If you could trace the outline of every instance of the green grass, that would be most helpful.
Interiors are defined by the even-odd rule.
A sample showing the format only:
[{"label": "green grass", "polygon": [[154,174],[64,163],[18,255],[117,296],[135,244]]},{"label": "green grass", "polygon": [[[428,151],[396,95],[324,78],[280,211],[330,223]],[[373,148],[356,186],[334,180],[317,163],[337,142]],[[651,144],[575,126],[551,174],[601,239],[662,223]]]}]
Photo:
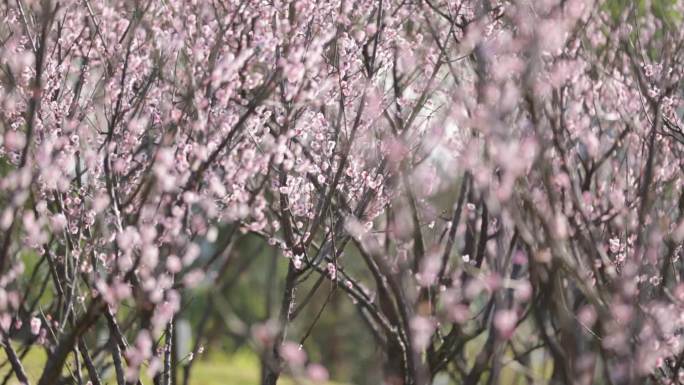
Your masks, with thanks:
[{"label": "green grass", "polygon": [[[221,352],[213,352],[209,355],[199,357],[193,366],[190,383],[192,385],[228,385],[232,384],[249,385],[258,385],[260,381],[260,364],[255,354],[247,350],[243,350],[231,355]],[[45,364],[46,356],[44,349],[32,348],[22,360],[27,375],[32,384],[36,383]],[[283,377],[278,383],[284,385],[311,385],[306,381],[300,381],[296,382],[290,378]],[[8,363],[0,368],[0,382],[10,369]],[[110,384],[116,384],[110,373],[103,378],[103,382]],[[0,349],[0,364],[6,363],[6,356],[4,350]],[[7,384],[11,385],[20,385],[14,376]],[[143,374],[143,383],[147,385],[153,382]],[[343,385],[335,382],[329,382],[325,385]],[[182,377],[182,371],[179,370],[179,382]],[[69,373],[65,369],[65,374]]]},{"label": "green grass", "polygon": [[[259,385],[260,379],[260,364],[257,356],[250,349],[241,349],[235,353],[229,354],[219,350],[212,350],[197,357],[192,370],[190,385]],[[504,362],[499,383],[503,385],[512,385],[527,382],[519,382],[523,377],[527,377],[534,384],[546,384],[551,375],[554,366],[541,350],[533,352],[530,357],[531,363],[530,369],[525,369],[516,362],[511,360],[512,352],[508,349],[504,355]],[[33,347],[21,361],[32,385],[35,384],[39,378],[46,361],[46,355],[43,348]],[[468,356],[467,365],[471,367],[486,338],[484,334],[469,342],[465,347]],[[10,369],[3,349],[0,350],[0,382]],[[296,381],[283,375],[278,383],[282,385],[314,385],[306,381]],[[100,373],[105,384],[115,385],[113,369],[106,373]],[[143,368],[142,378],[143,384],[148,385],[153,383]],[[8,383],[19,385],[14,376]],[[324,385],[341,385],[343,383],[329,382]],[[179,381],[183,378],[180,368],[178,374]],[[69,361],[70,368],[74,369],[74,362]],[[68,375],[70,369],[65,369],[63,374]],[[487,376],[486,372],[483,376],[483,383]],[[437,382],[452,384],[445,378],[445,382]],[[84,378],[88,376],[85,372]]]},{"label": "green grass", "polygon": [[255,385],[259,383],[260,377],[260,367],[256,357],[248,352],[240,352],[231,356],[221,353],[213,353],[207,357],[203,357],[194,364],[191,380],[193,385],[229,383]]},{"label": "green grass", "polygon": [[[36,383],[43,368],[46,360],[46,352],[42,349],[32,348],[21,361],[28,378],[31,383]],[[4,379],[7,374],[10,370],[10,365],[7,361],[4,349],[0,349],[0,364],[4,365],[0,369],[0,379]],[[12,385],[19,384],[19,383],[13,375],[8,384]]]}]

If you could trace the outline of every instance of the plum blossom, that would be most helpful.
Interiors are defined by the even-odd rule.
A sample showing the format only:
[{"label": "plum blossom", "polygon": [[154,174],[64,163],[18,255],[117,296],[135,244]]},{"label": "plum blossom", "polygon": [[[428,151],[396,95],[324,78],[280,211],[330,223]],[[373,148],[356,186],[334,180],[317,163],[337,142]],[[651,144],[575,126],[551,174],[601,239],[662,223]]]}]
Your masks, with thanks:
[{"label": "plum blossom", "polygon": [[306,354],[303,350],[301,345],[295,343],[290,341],[287,341],[281,346],[280,351],[283,358],[290,366],[300,367],[304,365],[306,361]]},{"label": "plum blossom", "polygon": [[307,377],[312,381],[316,383],[323,383],[329,380],[329,373],[327,369],[321,365],[313,363],[315,364],[309,364],[306,369],[307,373]]},{"label": "plum blossom", "polygon": [[32,317],[30,321],[30,329],[32,334],[36,336],[40,333],[42,322],[39,317]]},{"label": "plum blossom", "polygon": [[494,317],[494,325],[502,338],[506,339],[510,338],[515,330],[516,324],[518,320],[518,317],[515,311],[511,310],[501,310],[496,313]]},{"label": "plum blossom", "polygon": [[[339,367],[355,371],[349,350],[368,360],[362,370],[380,373],[382,383],[413,385],[450,376],[455,383],[502,382],[511,357],[539,344],[542,359],[518,359],[514,381],[539,370],[533,366],[553,367],[553,382],[674,383],[682,379],[684,207],[682,152],[684,125],[682,1],[652,1],[647,8],[633,2],[581,0],[522,2],[460,0],[421,2],[332,1],[151,2],[62,0],[0,3],[0,328],[10,357],[27,333],[50,351],[50,361],[29,376],[14,359],[10,366],[18,381],[49,385],[68,372],[70,382],[87,383],[91,370],[66,370],[76,352],[99,373],[112,367],[118,381],[138,383],[143,369],[159,383],[170,370],[196,375],[195,360],[203,348],[221,350],[237,341],[262,359],[264,385],[274,385],[284,371],[296,381],[338,381]],[[346,337],[331,345],[326,338],[361,334],[372,337],[362,344]],[[329,369],[309,361],[298,339]],[[463,371],[453,365],[478,361]],[[188,360],[172,357],[181,348]],[[253,301],[263,313],[251,315]],[[489,344],[470,343],[481,336]]]}]

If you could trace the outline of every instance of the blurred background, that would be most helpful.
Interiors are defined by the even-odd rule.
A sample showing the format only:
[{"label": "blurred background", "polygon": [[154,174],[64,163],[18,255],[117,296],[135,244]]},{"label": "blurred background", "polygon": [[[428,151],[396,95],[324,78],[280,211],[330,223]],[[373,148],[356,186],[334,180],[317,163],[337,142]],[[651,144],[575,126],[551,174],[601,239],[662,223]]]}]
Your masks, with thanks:
[{"label": "blurred background", "polygon": [[[237,384],[259,384],[261,373],[259,330],[265,330],[278,316],[287,266],[289,260],[261,239],[252,235],[240,235],[230,253],[230,260],[218,284],[210,286],[205,282],[185,294],[182,308],[175,321],[175,341],[176,355],[180,363],[175,383],[184,384],[184,372],[190,366],[189,385]],[[314,291],[318,275],[309,275],[297,291],[295,306],[296,318],[288,329],[286,340],[298,344],[302,342],[302,348],[310,361],[323,365],[328,371],[330,378],[329,384],[381,384],[382,355],[352,301],[343,291],[333,288],[328,280],[321,282]],[[44,346],[34,345],[28,352],[18,347],[30,380],[36,381],[42,371],[46,357]],[[0,384],[17,384],[15,376],[7,376],[10,368],[3,351],[0,355]],[[38,256],[27,252],[23,257],[28,278],[36,268],[44,270],[47,266],[38,266]],[[209,258],[214,251],[214,244],[203,244],[201,258]],[[348,263],[346,269],[362,279],[365,273],[360,267],[356,272],[353,263]],[[303,383],[286,375],[279,383],[286,384]],[[103,327],[99,345],[108,341],[107,328]],[[50,303],[52,294],[48,289],[40,302]],[[190,358],[195,345],[199,344],[202,353]],[[231,229],[227,227],[221,230],[216,245]],[[113,367],[102,377],[114,380]],[[117,311],[126,313],[126,309],[122,307]],[[344,256],[346,260],[355,256]]]}]

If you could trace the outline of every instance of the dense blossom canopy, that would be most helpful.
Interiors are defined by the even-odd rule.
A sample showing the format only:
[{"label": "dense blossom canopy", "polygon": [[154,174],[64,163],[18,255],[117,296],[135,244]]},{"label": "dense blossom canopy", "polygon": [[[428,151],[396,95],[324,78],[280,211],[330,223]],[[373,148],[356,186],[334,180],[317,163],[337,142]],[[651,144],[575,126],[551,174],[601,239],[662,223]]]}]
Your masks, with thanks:
[{"label": "dense blossom canopy", "polygon": [[[682,84],[684,65],[684,2],[665,0],[537,0],[533,1],[421,0],[233,0],[229,1],[11,0],[0,4],[0,331],[10,373],[23,383],[141,383],[141,367],[158,384],[180,383],[175,367],[187,364],[202,348],[202,327],[194,328],[196,344],[184,364],[173,348],[174,321],[192,295],[211,295],[207,287],[228,288],[234,252],[246,237],[256,238],[288,265],[273,317],[244,331],[263,363],[263,384],[275,384],[281,373],[325,382],[328,363],[310,359],[299,344],[309,336],[287,333],[294,323],[314,327],[325,307],[306,318],[300,312],[316,290],[345,293],[384,354],[383,377],[386,384],[428,384],[438,377],[460,384],[497,383],[508,366],[529,382],[540,376],[555,384],[672,384],[684,381],[684,263],[681,259],[684,227]],[[44,346],[50,357],[40,374],[26,374],[21,355],[32,345]],[[533,369],[529,356],[539,349],[547,353],[552,370]],[[310,292],[296,290],[308,280],[316,282]],[[113,379],[103,373],[113,365]]]}]

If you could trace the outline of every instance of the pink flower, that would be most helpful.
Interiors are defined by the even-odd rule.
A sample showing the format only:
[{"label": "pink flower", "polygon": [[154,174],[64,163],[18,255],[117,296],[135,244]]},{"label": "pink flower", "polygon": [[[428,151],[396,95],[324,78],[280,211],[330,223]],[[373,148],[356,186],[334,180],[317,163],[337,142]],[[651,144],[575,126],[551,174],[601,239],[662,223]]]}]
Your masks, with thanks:
[{"label": "pink flower", "polygon": [[597,318],[596,312],[591,305],[585,305],[579,310],[578,317],[579,322],[583,324],[586,327],[591,327],[596,322]]},{"label": "pink flower", "polygon": [[429,344],[431,338],[435,330],[435,326],[434,322],[430,319],[426,317],[420,316],[416,316],[411,320],[410,325],[413,336],[415,347],[419,352],[426,348]]},{"label": "pink flower", "polygon": [[502,338],[507,339],[512,336],[516,326],[518,318],[516,312],[512,310],[501,310],[496,313],[494,317],[494,325],[497,330]]},{"label": "pink flower", "polygon": [[295,268],[295,269],[299,270],[303,267],[303,263],[302,262],[303,256],[301,255],[295,255],[293,258],[293,264]]},{"label": "pink flower", "polygon": [[20,151],[24,146],[26,142],[26,138],[24,132],[12,131],[8,130],[5,134],[4,140],[4,144],[6,148],[10,151]]},{"label": "pink flower", "polygon": [[33,317],[30,321],[30,329],[32,334],[34,335],[38,335],[40,331],[42,325],[42,321],[37,317]]},{"label": "pink flower", "polygon": [[5,313],[1,314],[0,315],[0,329],[1,329],[6,332],[9,332],[11,326],[12,318],[9,314]]},{"label": "pink flower", "polygon": [[440,259],[436,256],[429,256],[424,259],[421,265],[421,270],[417,277],[418,283],[425,287],[435,284],[437,279],[441,264]]},{"label": "pink flower", "polygon": [[613,238],[609,240],[609,246],[610,250],[612,253],[616,253],[620,251],[620,242],[619,238]]},{"label": "pink flower", "polygon": [[169,272],[170,273],[174,274],[180,272],[182,267],[181,260],[175,255],[170,255],[167,259],[166,264],[166,268]]},{"label": "pink flower", "polygon": [[329,378],[329,374],[327,369],[323,366],[319,364],[313,364],[307,365],[307,375],[310,380],[314,382],[326,382]]},{"label": "pink flower", "polygon": [[467,321],[470,316],[470,312],[468,307],[462,304],[453,304],[449,309],[448,314],[451,321],[461,324]]},{"label": "pink flower", "polygon": [[527,281],[522,281],[515,289],[515,298],[520,301],[525,301],[529,300],[532,294],[532,288],[531,284]]},{"label": "pink flower", "polygon": [[290,341],[286,341],[280,348],[280,353],[282,357],[289,365],[296,366],[303,366],[306,361],[306,354],[303,350],[301,345],[295,343]]},{"label": "pink flower", "polygon": [[57,233],[62,231],[66,228],[67,224],[67,222],[66,218],[63,213],[59,213],[54,215],[51,219],[51,227],[53,232]]},{"label": "pink flower", "polygon": [[330,277],[331,280],[335,280],[336,278],[336,268],[335,264],[332,263],[328,263],[327,266],[328,273]]},{"label": "pink flower", "polygon": [[197,286],[202,280],[204,277],[204,272],[200,269],[194,269],[186,274],[183,280],[184,285],[189,288],[193,288]]},{"label": "pink flower", "polygon": [[277,327],[272,323],[265,323],[259,324],[252,326],[251,333],[254,338],[256,342],[263,346],[268,346],[272,344],[276,334],[277,334]]},{"label": "pink flower", "polygon": [[47,341],[47,329],[41,327],[37,341],[38,344],[41,345],[46,345]]},{"label": "pink flower", "polygon": [[183,257],[183,263],[186,267],[187,266],[191,265],[200,254],[201,250],[199,246],[195,243],[191,243],[188,247],[184,256]]}]

